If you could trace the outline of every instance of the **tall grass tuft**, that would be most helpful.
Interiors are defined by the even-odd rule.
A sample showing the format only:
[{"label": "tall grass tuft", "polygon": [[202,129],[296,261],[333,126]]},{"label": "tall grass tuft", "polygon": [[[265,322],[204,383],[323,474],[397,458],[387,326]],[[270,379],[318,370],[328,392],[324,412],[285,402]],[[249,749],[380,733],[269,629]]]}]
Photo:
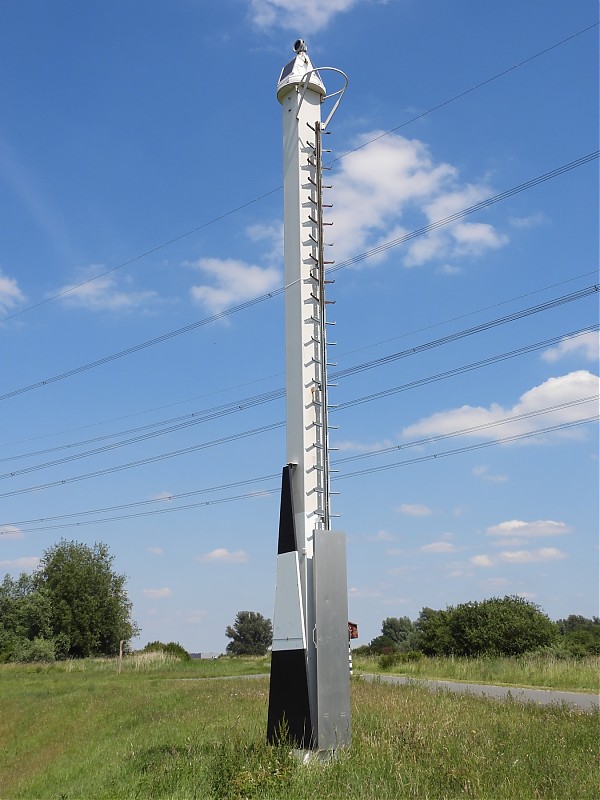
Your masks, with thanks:
[{"label": "tall grass tuft", "polygon": [[551,688],[572,691],[597,692],[599,687],[600,667],[600,656],[590,656],[582,658],[559,657],[551,653],[542,652],[528,654],[518,657],[481,657],[477,658],[437,657],[406,658],[407,654],[383,656],[357,656],[353,658],[353,667],[358,672],[375,672],[384,671],[394,674],[423,679],[453,680],[486,684],[494,684],[527,687]]}]

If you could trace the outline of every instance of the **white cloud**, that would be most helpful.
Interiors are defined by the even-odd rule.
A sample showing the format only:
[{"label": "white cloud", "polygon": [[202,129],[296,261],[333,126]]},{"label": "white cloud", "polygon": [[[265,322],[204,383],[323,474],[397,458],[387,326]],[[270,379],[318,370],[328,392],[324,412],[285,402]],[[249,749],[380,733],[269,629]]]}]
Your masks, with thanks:
[{"label": "white cloud", "polygon": [[548,561],[562,560],[567,557],[565,553],[556,548],[549,547],[533,550],[527,550],[505,551],[501,552],[498,556],[492,557],[485,555],[478,555],[470,558],[470,563],[478,567],[491,567],[500,564],[521,564],[536,563]]},{"label": "white cloud", "polygon": [[551,520],[539,520],[530,522],[526,522],[521,520],[509,520],[487,528],[486,533],[489,536],[505,536],[516,534],[521,538],[526,539],[534,537],[542,537],[562,535],[572,532],[572,528],[564,522],[559,522]]},{"label": "white cloud", "polygon": [[262,249],[263,254],[266,255],[268,260],[277,263],[281,262],[283,252],[284,240],[284,234],[283,223],[278,221],[269,223],[257,223],[246,228],[246,234],[251,241],[265,243],[269,247]]},{"label": "white cloud", "polygon": [[[335,257],[339,261],[387,241],[400,237],[409,230],[397,222],[404,212],[419,206],[431,198],[439,195],[456,174],[455,168],[448,164],[434,164],[426,145],[422,142],[391,134],[363,147],[367,142],[381,135],[383,131],[371,131],[358,138],[356,145],[361,148],[346,155],[336,174],[335,204],[330,216],[334,226],[336,244]],[[428,243],[428,252],[422,257],[425,261],[437,252],[437,248]]]},{"label": "white cloud", "polygon": [[[483,425],[490,425],[504,419],[532,413],[546,408],[597,395],[599,390],[599,378],[588,371],[580,370],[560,377],[552,378],[524,393],[516,404],[509,409],[495,403],[488,408],[467,405],[437,413],[403,429],[402,435],[406,437],[425,436],[436,436]],[[518,419],[504,424],[463,434],[468,437],[494,441],[510,436],[528,433],[547,426],[573,422],[586,418],[597,411],[597,401],[591,401],[563,408],[541,415]]]},{"label": "white cloud", "polygon": [[83,271],[81,285],[77,282],[65,285],[56,290],[52,291],[52,295],[63,293],[60,299],[63,304],[69,307],[84,308],[93,311],[127,311],[144,306],[149,302],[158,298],[155,291],[134,291],[127,284],[127,279],[118,278],[114,275],[104,275],[84,283],[87,278],[103,269],[103,265],[93,265]]},{"label": "white cloud", "polygon": [[162,599],[171,597],[173,593],[171,589],[167,587],[152,589],[143,589],[143,594],[146,598],[151,599]]},{"label": "white cloud", "polygon": [[544,212],[536,212],[525,217],[511,218],[509,219],[509,223],[516,228],[529,228],[538,226],[546,223],[547,219],[543,213]]},{"label": "white cloud", "polygon": [[500,474],[493,474],[489,473],[489,467],[487,466],[482,465],[476,466],[473,470],[473,475],[485,481],[493,483],[503,483],[508,481],[508,476]]},{"label": "white cloud", "polygon": [[430,553],[442,553],[455,552],[457,549],[455,545],[447,541],[437,541],[427,545],[423,545],[420,549],[421,552]]},{"label": "white cloud", "polygon": [[308,31],[316,32],[326,27],[335,15],[349,10],[360,1],[358,0],[249,0],[251,20],[256,26],[263,29],[275,27],[279,27],[297,32]]},{"label": "white cloud", "polygon": [[598,361],[600,349],[600,332],[587,332],[584,334],[565,338],[555,347],[547,350],[543,352],[542,357],[547,363],[553,363],[562,358],[572,355],[576,355],[588,360],[596,362]]},{"label": "white cloud", "polygon": [[26,298],[18,286],[17,281],[4,275],[0,272],[0,314],[6,314],[13,310],[18,304],[24,302]]},{"label": "white cloud", "polygon": [[420,504],[402,504],[397,510],[401,513],[411,516],[422,517],[431,515],[433,512],[428,506]]},{"label": "white cloud", "polygon": [[3,539],[22,539],[25,535],[22,530],[15,526],[11,525],[4,525],[0,527],[0,542]]},{"label": "white cloud", "polygon": [[[436,162],[424,142],[394,134],[383,135],[381,131],[371,131],[360,136],[355,143],[358,148],[345,156],[336,173],[334,207],[329,216],[334,225],[335,241],[335,257],[338,262],[399,238],[420,225],[439,221],[490,196],[493,191],[485,184],[460,184],[458,169],[448,163]],[[443,259],[442,272],[455,275],[457,268],[448,266],[448,259],[463,259],[476,257],[489,250],[501,247],[509,240],[489,223],[456,221],[421,236],[405,246],[401,253],[405,267],[419,266],[435,259]],[[369,264],[385,256],[380,254],[370,258]]]},{"label": "white cloud", "polygon": [[537,594],[533,592],[520,592],[516,595],[526,600],[532,600],[536,598]]},{"label": "white cloud", "polygon": [[504,235],[499,234],[491,225],[483,223],[467,223],[461,222],[456,224],[450,228],[450,232],[456,243],[455,254],[477,256],[489,249],[498,249],[508,242],[508,238]]},{"label": "white cloud", "polygon": [[463,273],[463,268],[448,264],[445,264],[438,268],[437,273],[448,276],[453,276],[458,275]]},{"label": "white cloud", "polygon": [[470,563],[478,567],[491,567],[494,563],[490,557],[486,555],[476,555],[469,559]]},{"label": "white cloud", "polygon": [[148,547],[147,549],[149,553],[150,553],[156,556],[161,556],[164,554],[164,550],[162,548],[158,547]]},{"label": "white cloud", "polygon": [[186,265],[198,268],[211,280],[211,285],[198,285],[192,286],[190,291],[194,300],[207,308],[213,313],[219,313],[229,307],[276,289],[281,284],[281,275],[279,270],[271,267],[262,267],[234,259],[202,258],[194,262],[186,262]]},{"label": "white cloud", "polygon": [[171,500],[173,497],[172,493],[165,491],[154,494],[149,498],[152,500]]},{"label": "white cloud", "polygon": [[11,560],[0,560],[0,568],[7,569],[13,571],[19,570],[20,571],[32,571],[37,568],[40,562],[40,557],[22,557]]},{"label": "white cloud", "polygon": [[547,547],[532,551],[527,551],[523,550],[517,551],[504,551],[500,553],[499,558],[502,562],[514,564],[525,563],[531,563],[555,560],[560,560],[566,558],[566,554],[558,549],[551,547]]},{"label": "white cloud", "polygon": [[197,560],[203,562],[239,563],[247,562],[249,558],[248,554],[243,550],[231,552],[224,548],[218,548],[208,553],[197,557]]}]

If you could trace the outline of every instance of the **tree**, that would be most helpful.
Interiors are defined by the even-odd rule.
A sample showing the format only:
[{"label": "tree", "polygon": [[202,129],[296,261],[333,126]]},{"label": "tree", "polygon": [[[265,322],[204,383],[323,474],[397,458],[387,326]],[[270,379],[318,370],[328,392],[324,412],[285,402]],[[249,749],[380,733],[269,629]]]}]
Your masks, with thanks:
[{"label": "tree", "polygon": [[424,606],[415,624],[417,632],[417,646],[425,655],[445,655],[452,652],[451,636],[448,623],[448,611],[436,610]]},{"label": "tree", "polygon": [[370,653],[375,654],[385,654],[392,653],[396,651],[405,652],[415,648],[416,642],[415,626],[408,617],[388,617],[382,621],[382,633],[371,641],[368,646]]},{"label": "tree", "polygon": [[557,627],[537,605],[518,596],[507,596],[503,598],[493,598],[479,602],[469,602],[441,611],[424,608],[417,622],[420,650],[429,655],[453,655],[470,657],[489,654],[513,656],[554,644],[557,638]]},{"label": "tree", "polygon": [[241,611],[236,614],[234,625],[226,627],[226,636],[233,640],[227,644],[226,651],[232,655],[265,655],[272,642],[272,625],[270,620],[265,618],[259,612]]},{"label": "tree", "polygon": [[50,601],[43,593],[35,588],[32,576],[22,573],[17,580],[6,575],[0,585],[0,661],[21,661],[44,660],[53,661],[61,643],[56,641],[53,635],[51,620],[52,612]]},{"label": "tree", "polygon": [[33,576],[33,586],[49,600],[51,608],[51,625],[54,636],[62,635],[68,656],[77,658],[100,655],[113,655],[119,652],[119,640],[127,642],[140,631],[131,619],[132,606],[125,589],[126,576],[113,572],[113,558],[105,544],[97,543],[90,547],[80,543],[62,540],[44,552],[38,569]]},{"label": "tree", "polygon": [[556,625],[561,636],[564,647],[569,653],[575,656],[600,655],[600,617],[586,618],[579,615],[570,615],[565,619],[561,619],[557,621]]}]

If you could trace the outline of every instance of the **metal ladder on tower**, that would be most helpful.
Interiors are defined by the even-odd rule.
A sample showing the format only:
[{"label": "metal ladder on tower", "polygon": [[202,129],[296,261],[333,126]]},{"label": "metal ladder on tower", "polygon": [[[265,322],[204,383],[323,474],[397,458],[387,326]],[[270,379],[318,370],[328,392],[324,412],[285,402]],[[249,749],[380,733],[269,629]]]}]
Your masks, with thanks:
[{"label": "metal ladder on tower", "polygon": [[308,238],[313,242],[311,258],[314,263],[310,271],[312,286],[310,295],[314,303],[310,320],[315,328],[311,337],[314,347],[312,359],[315,369],[311,390],[315,412],[315,447],[317,454],[316,460],[318,501],[316,515],[318,519],[316,528],[330,530],[333,515],[331,511],[330,466],[330,455],[329,433],[332,428],[329,424],[329,384],[327,376],[327,367],[336,365],[327,361],[327,348],[336,344],[327,340],[327,326],[336,324],[327,319],[327,306],[336,303],[326,298],[326,287],[336,281],[326,279],[326,268],[335,262],[325,258],[326,247],[332,244],[325,241],[325,228],[334,224],[324,220],[324,210],[333,206],[324,202],[324,190],[333,188],[323,182],[323,172],[332,168],[323,165],[323,153],[331,152],[323,147],[323,135],[331,132],[323,130],[323,125],[317,122],[314,128],[309,126],[313,132],[315,141],[308,143],[313,152],[308,157],[308,162],[313,168],[315,178],[308,178],[311,189],[309,200],[313,208],[309,218],[313,229]]}]

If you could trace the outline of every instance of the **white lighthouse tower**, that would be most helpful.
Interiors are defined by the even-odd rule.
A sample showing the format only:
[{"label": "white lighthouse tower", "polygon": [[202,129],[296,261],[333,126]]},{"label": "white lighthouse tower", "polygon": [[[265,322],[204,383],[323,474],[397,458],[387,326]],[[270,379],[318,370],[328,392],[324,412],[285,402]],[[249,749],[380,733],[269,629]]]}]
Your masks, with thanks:
[{"label": "white lighthouse tower", "polygon": [[[322,102],[329,97],[318,71],[313,67],[302,39],[294,43],[295,58],[283,68],[277,87],[277,97],[283,109],[284,222],[287,446],[281,498],[267,740],[277,742],[283,734],[300,749],[326,751],[350,744],[350,723],[346,557],[344,533],[331,531],[329,476],[326,288],[326,254],[323,186],[322,135],[346,87],[333,95],[339,96],[325,123],[321,119]],[[343,75],[339,70],[328,67],[319,70],[330,70]]]}]

